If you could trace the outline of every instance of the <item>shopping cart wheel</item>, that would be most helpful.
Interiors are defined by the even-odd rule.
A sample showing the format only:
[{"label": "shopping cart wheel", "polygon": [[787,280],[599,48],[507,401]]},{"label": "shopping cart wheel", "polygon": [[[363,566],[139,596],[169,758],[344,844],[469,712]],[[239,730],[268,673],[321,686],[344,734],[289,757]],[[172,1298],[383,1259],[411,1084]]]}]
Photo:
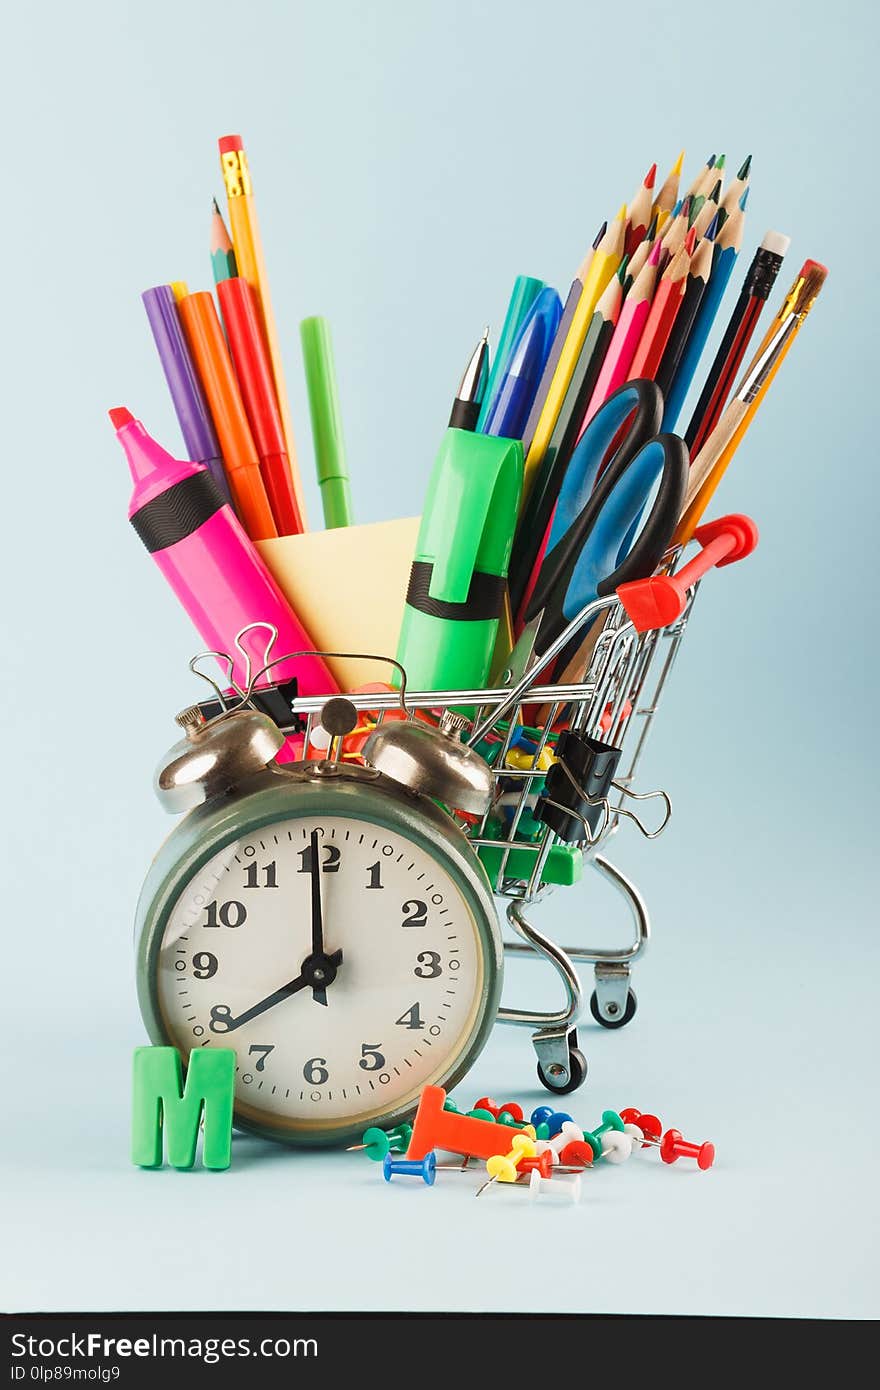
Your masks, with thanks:
[{"label": "shopping cart wheel", "polygon": [[633,989],[628,987],[625,1008],[619,1016],[611,1019],[600,1012],[597,992],[593,991],[590,998],[590,1010],[593,1017],[602,1027],[609,1029],[619,1029],[631,1021],[637,1011],[637,998]]},{"label": "shopping cart wheel", "polygon": [[587,1062],[583,1053],[576,1047],[570,1046],[568,1056],[568,1075],[560,1081],[548,1076],[544,1071],[540,1062],[537,1066],[537,1074],[540,1081],[545,1088],[557,1094],[567,1094],[579,1088],[583,1083],[587,1074]]}]

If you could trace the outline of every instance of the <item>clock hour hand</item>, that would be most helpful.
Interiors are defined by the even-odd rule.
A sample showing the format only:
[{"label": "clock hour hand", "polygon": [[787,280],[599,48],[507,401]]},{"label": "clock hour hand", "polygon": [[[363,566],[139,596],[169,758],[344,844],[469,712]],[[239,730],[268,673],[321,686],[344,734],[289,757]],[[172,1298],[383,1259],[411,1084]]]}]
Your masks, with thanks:
[{"label": "clock hour hand", "polygon": [[[302,972],[298,977],[284,985],[236,1017],[217,1015],[227,1026],[219,1031],[225,1033],[233,1031],[250,1021],[289,997],[309,986],[309,980]],[[226,1006],[216,1006],[219,1009]]]}]

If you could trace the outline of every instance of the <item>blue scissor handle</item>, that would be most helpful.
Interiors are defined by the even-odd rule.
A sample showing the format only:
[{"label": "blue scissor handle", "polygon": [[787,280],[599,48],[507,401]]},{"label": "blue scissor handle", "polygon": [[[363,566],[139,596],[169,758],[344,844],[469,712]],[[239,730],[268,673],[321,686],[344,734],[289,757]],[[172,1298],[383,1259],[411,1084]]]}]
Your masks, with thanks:
[{"label": "blue scissor handle", "polygon": [[[659,432],[663,410],[663,398],[655,383],[646,379],[637,379],[622,386],[606,400],[591,420],[575,449],[566,470],[556,505],[539,583],[544,584],[546,576],[552,586],[554,572],[564,564],[567,555],[561,550],[553,563],[553,553],[565,536],[575,528],[594,489],[601,465],[618,433],[627,425],[614,456],[614,461],[628,462]],[[573,536],[573,544],[579,544],[579,536]]]},{"label": "blue scissor handle", "polygon": [[[687,448],[678,436],[667,434],[645,439],[639,430],[640,445],[634,454],[628,444],[629,434],[590,493],[584,483],[590,471],[581,463],[566,502],[566,515],[572,518],[557,545],[548,553],[525,616],[527,620],[544,609],[536,650],[541,652],[587,604],[614,591],[621,583],[651,575],[663,556],[679,518],[684,497],[688,466]],[[621,401],[609,419],[610,438],[604,427],[594,436],[599,462],[615,431],[610,428],[611,418],[617,419],[617,429],[633,408],[631,397],[628,406]],[[659,476],[660,484],[646,521],[639,523],[647,499]],[[662,409],[662,398],[653,383],[635,382],[609,398],[608,405],[629,388],[652,386]],[[574,498],[584,499],[576,510]]]}]

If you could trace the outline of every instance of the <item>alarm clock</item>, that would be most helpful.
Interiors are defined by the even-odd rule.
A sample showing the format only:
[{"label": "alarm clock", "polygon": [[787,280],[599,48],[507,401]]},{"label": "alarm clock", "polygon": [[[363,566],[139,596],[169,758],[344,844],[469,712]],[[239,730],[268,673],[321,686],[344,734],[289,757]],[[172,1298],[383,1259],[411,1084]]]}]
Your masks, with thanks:
[{"label": "alarm clock", "polygon": [[[328,760],[278,764],[274,759],[285,741],[277,726],[258,710],[241,707],[208,720],[196,705],[177,716],[185,732],[156,773],[156,790],[167,810],[187,812],[156,856],[140,895],[136,927],[139,1004],[151,1041],[178,1048],[185,1062],[196,1047],[231,1047],[236,1053],[234,1125],[292,1145],[332,1145],[353,1140],[368,1126],[390,1127],[411,1114],[428,1083],[450,1088],[472,1067],[495,1021],[502,981],[502,941],[491,889],[477,855],[445,807],[482,814],[491,803],[495,778],[483,759],[459,740],[464,719],[448,712],[438,727],[414,721],[380,724],[364,748],[365,766]],[[358,722],[352,703],[337,697],[325,705],[320,724],[337,740]]]}]

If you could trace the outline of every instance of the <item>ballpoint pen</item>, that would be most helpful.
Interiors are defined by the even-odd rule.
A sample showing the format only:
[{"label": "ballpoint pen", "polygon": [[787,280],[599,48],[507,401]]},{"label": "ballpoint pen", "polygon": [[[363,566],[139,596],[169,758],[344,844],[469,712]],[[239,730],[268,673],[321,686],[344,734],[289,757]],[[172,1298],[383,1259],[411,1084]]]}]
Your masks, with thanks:
[{"label": "ballpoint pen", "polygon": [[469,359],[454,400],[449,420],[449,427],[470,431],[476,429],[488,378],[488,340],[489,328],[487,327]]}]

